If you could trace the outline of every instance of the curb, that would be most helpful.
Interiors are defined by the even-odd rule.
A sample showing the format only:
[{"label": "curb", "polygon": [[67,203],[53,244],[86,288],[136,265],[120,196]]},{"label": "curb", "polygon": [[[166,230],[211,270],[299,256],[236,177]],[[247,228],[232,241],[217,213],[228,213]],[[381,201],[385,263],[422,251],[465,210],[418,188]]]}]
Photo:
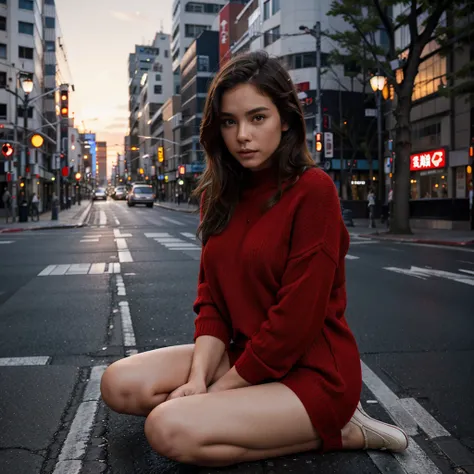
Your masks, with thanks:
[{"label": "curb", "polygon": [[88,205],[88,206],[81,215],[79,219],[79,224],[59,224],[51,226],[28,227],[22,228],[9,228],[0,230],[0,234],[17,233],[27,231],[53,230],[61,229],[74,228],[79,228],[85,226],[85,222],[92,209],[92,201]]},{"label": "curb", "polygon": [[383,236],[375,234],[368,234],[363,237],[375,240],[394,242],[405,243],[420,244],[435,245],[453,247],[465,247],[474,246],[474,240],[460,241],[453,241],[430,239],[415,239],[395,237],[387,236]]},{"label": "curb", "polygon": [[190,209],[178,209],[174,207],[169,206],[158,203],[154,203],[155,208],[156,207],[159,207],[164,209],[178,212],[190,214],[196,214],[200,211],[197,209],[194,210]]}]

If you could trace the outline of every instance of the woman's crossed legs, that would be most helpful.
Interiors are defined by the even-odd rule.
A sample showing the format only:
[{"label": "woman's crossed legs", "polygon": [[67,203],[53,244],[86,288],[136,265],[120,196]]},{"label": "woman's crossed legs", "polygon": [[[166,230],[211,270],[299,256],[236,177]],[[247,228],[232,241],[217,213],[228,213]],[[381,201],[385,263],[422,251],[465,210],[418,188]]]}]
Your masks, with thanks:
[{"label": "woman's crossed legs", "polygon": [[[275,457],[320,448],[321,442],[302,403],[290,389],[279,383],[271,383],[215,393],[197,395],[165,401],[170,392],[187,382],[193,355],[193,344],[163,348],[139,354],[119,361],[111,365],[104,374],[101,385],[102,396],[106,404],[117,412],[142,416],[146,416],[145,433],[153,449],[165,456],[181,462],[209,466],[224,466],[237,463]],[[350,422],[342,431],[343,447],[347,449],[361,449],[364,443],[362,432]],[[229,370],[229,359],[225,353],[212,382],[217,380]]]}]

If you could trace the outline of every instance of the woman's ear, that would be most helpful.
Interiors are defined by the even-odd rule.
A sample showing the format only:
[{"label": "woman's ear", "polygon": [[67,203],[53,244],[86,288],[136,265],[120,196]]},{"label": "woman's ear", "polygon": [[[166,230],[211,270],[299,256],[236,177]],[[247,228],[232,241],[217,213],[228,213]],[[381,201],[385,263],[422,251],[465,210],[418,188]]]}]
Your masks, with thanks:
[{"label": "woman's ear", "polygon": [[282,122],[282,129],[281,127],[282,132],[285,132],[289,130],[289,126],[286,122]]}]

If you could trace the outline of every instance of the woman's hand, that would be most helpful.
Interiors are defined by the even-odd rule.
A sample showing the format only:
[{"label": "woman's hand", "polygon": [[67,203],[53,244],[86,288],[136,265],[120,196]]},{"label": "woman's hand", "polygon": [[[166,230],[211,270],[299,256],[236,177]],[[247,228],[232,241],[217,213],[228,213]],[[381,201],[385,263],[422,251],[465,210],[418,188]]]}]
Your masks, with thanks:
[{"label": "woman's hand", "polygon": [[207,392],[212,393],[251,386],[251,384],[244,379],[239,375],[233,366],[229,371],[216,381],[210,386],[208,387]]},{"label": "woman's hand", "polygon": [[194,395],[200,394],[207,393],[207,389],[205,381],[200,379],[194,379],[189,381],[183,385],[179,387],[169,394],[165,401],[171,400],[177,398]]}]

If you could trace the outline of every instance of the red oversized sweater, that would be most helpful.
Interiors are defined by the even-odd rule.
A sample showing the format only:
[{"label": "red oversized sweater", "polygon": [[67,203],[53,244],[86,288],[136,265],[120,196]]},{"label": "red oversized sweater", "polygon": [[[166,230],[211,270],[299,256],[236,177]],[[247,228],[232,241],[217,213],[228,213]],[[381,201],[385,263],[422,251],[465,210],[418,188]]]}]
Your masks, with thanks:
[{"label": "red oversized sweater", "polygon": [[345,277],[345,257],[349,244],[349,236],[342,219],[337,191],[330,177],[320,169],[308,169],[293,187],[284,193],[282,199],[270,210],[262,212],[261,207],[277,190],[275,172],[271,169],[253,173],[251,185],[245,190],[228,226],[221,234],[211,237],[203,248],[199,277],[198,294],[193,308],[198,315],[195,321],[195,339],[203,335],[213,336],[223,341],[228,349],[236,348],[239,354],[235,367],[240,376],[252,384],[284,378],[292,368],[303,367],[314,371],[336,390],[344,390],[345,382],[338,368],[346,365],[353,373],[360,365],[356,343],[344,317],[346,302]]}]

